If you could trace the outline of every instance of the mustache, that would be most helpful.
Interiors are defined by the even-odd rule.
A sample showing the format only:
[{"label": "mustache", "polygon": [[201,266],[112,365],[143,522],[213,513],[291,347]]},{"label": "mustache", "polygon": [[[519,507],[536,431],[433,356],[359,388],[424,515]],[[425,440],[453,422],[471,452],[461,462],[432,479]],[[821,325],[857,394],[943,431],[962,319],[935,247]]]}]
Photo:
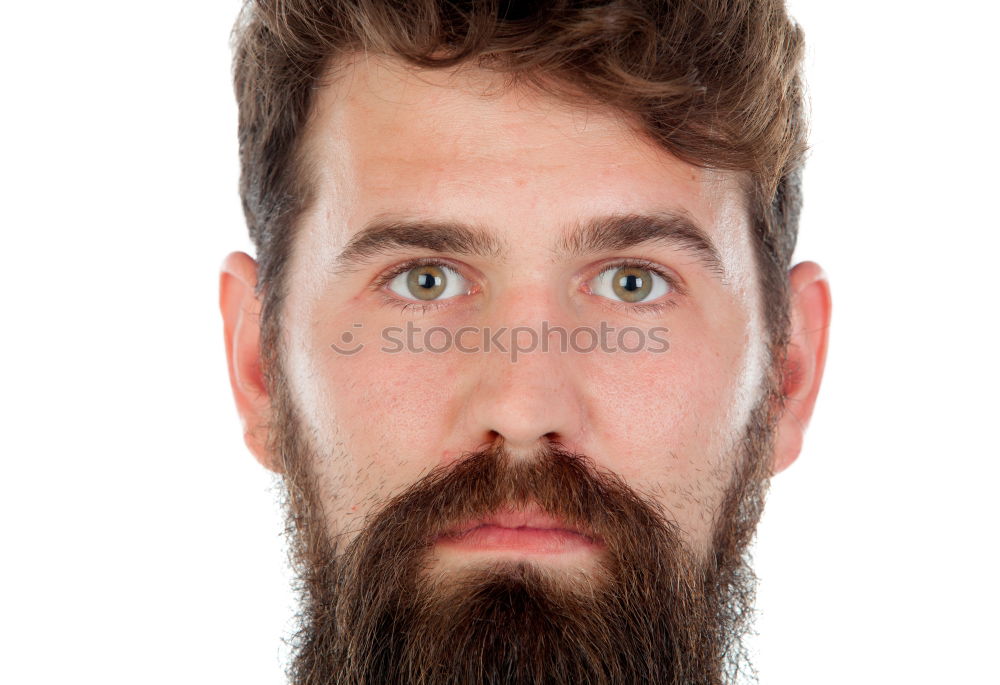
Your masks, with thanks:
[{"label": "mustache", "polygon": [[572,452],[555,443],[545,443],[529,457],[514,457],[499,439],[484,449],[464,455],[453,463],[435,468],[367,518],[358,536],[349,546],[384,550],[398,558],[412,558],[432,545],[434,540],[467,521],[485,518],[499,511],[533,509],[558,519],[574,530],[605,545],[611,557],[636,556],[657,549],[661,551],[679,547],[680,534],[677,525],[667,518],[658,502],[640,494],[612,472],[600,469],[585,455]]}]

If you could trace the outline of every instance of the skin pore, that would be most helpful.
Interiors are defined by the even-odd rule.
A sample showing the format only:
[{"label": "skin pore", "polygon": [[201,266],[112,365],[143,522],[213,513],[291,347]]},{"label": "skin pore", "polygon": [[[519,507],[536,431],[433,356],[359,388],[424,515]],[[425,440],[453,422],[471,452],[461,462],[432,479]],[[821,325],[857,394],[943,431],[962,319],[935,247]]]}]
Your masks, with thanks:
[{"label": "skin pore", "polygon": [[[738,174],[691,166],[644,139],[622,115],[597,106],[572,105],[524,87],[502,88],[502,78],[480,69],[415,70],[396,61],[371,57],[343,64],[316,96],[304,139],[315,198],[300,219],[286,276],[281,325],[281,370],[303,455],[316,520],[332,551],[349,547],[390,501],[433,472],[446,471],[500,443],[511,464],[530,465],[547,444],[587,458],[596,471],[609,473],[662,512],[693,560],[710,557],[719,516],[732,485],[749,424],[772,377],[748,217]],[[451,533],[489,526],[475,541],[456,545],[443,538],[429,549],[424,565],[436,579],[506,561],[576,578],[596,575],[605,547],[572,539],[579,527],[529,506],[514,512],[481,512]],[[778,472],[795,459],[819,388],[831,304],[825,278],[814,263],[792,269],[792,332],[780,390],[785,399],[768,439],[768,472]],[[289,468],[273,437],[274,408],[262,375],[255,263],[247,255],[233,254],[224,263],[221,294],[231,378],[248,445],[263,464],[279,473]],[[384,352],[383,330],[412,324],[426,330],[542,328],[542,322],[565,329],[666,329],[667,351],[535,350],[511,358],[509,351]],[[657,218],[695,233],[704,245],[675,236],[622,244],[593,238],[595,228],[625,217]],[[619,300],[605,277],[624,266],[636,267],[658,294],[639,304]],[[413,259],[453,285],[444,298],[428,301],[404,295]],[[394,230],[345,261],[344,249],[388,226]],[[443,234],[441,241],[412,239],[420,232]],[[361,348],[356,354],[339,354],[332,345]]]}]

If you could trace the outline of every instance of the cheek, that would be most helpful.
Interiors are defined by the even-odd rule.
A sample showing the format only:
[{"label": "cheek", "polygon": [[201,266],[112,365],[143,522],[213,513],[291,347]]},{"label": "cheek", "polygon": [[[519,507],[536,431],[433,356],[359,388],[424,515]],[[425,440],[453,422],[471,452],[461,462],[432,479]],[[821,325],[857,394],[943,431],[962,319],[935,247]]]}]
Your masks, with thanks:
[{"label": "cheek", "polygon": [[714,513],[730,482],[734,449],[745,425],[740,412],[733,410],[743,396],[741,369],[746,365],[748,350],[740,344],[741,336],[708,325],[687,326],[681,321],[671,327],[670,350],[660,354],[605,355],[580,361],[586,364],[587,392],[594,424],[592,430],[598,453],[607,455],[607,467],[622,476],[631,486],[659,501],[680,527],[694,548],[706,549],[711,535]]},{"label": "cheek", "polygon": [[[670,452],[691,457],[691,461],[699,465],[716,454],[730,432],[727,419],[734,392],[731,375],[740,365],[740,355],[723,354],[716,350],[693,347],[685,349],[674,349],[661,356],[635,355],[628,359],[618,357],[594,363],[588,371],[588,391],[601,419],[602,434],[613,438],[616,444],[627,447],[636,456],[637,464],[629,465],[635,472],[627,475],[639,477],[653,464],[644,463]],[[674,474],[687,478],[690,470],[678,471]]]},{"label": "cheek", "polygon": [[394,329],[386,335],[387,325],[366,318],[362,326],[356,326],[357,319],[336,315],[316,316],[322,307],[317,307],[312,316],[300,319],[314,324],[299,328],[292,337],[290,368],[299,411],[312,439],[317,456],[314,468],[325,501],[330,503],[329,515],[334,530],[354,529],[353,522],[438,464],[430,450],[443,443],[444,428],[452,423],[461,406],[452,394],[453,364],[448,362],[452,354],[410,353],[385,338],[400,339]]}]

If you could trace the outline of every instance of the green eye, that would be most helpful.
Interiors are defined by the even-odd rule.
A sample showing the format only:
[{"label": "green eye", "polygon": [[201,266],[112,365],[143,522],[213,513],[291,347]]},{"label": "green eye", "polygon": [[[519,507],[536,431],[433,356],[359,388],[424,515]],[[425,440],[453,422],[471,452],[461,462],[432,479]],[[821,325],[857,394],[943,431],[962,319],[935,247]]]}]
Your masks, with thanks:
[{"label": "green eye", "polygon": [[627,303],[636,303],[659,298],[671,291],[671,287],[664,277],[650,269],[634,266],[613,266],[603,271],[591,281],[591,291],[596,294]]},{"label": "green eye", "polygon": [[387,286],[390,290],[404,298],[426,301],[445,299],[468,292],[468,285],[463,277],[453,269],[440,264],[424,264],[406,270],[395,276]]}]

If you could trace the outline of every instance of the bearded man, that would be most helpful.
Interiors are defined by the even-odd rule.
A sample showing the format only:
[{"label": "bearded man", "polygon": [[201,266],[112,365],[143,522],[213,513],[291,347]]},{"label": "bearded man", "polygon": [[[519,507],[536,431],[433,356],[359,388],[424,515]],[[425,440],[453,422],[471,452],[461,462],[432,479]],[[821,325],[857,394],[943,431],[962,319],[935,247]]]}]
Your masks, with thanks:
[{"label": "bearded man", "polygon": [[289,535],[301,593],[300,625],[288,674],[294,683],[723,683],[753,674],[741,640],[750,626],[755,578],[746,558],[770,478],[797,458],[820,384],[831,303],[825,276],[813,262],[790,267],[798,223],[805,130],[800,74],[802,36],[779,0],[627,0],[533,3],[486,1],[250,0],[234,31],[243,203],[257,258],[234,252],[222,267],[221,300],[231,381],[248,448],[286,485]]}]

